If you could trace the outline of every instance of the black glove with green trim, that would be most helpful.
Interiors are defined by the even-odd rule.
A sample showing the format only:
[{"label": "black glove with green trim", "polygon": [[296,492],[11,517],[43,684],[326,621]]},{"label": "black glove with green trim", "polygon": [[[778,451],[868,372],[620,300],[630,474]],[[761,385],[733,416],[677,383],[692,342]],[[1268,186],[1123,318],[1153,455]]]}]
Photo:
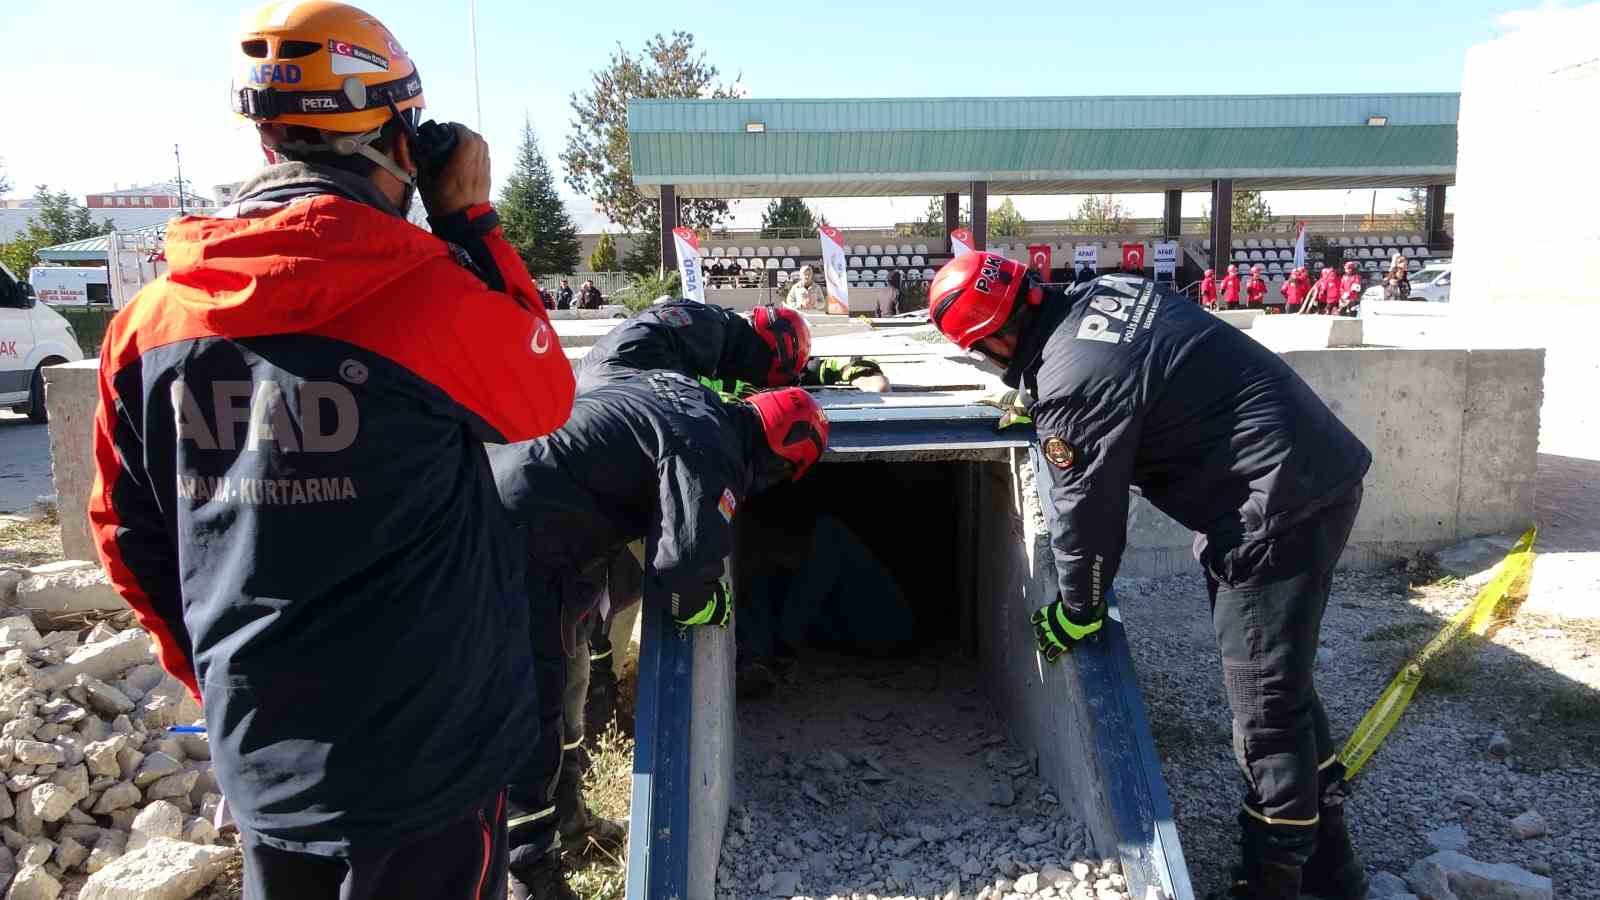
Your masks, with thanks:
[{"label": "black glove with green trim", "polygon": [[702,376],[700,382],[718,394],[724,403],[735,404],[757,393],[759,389],[754,385],[737,379],[727,378],[720,379]]},{"label": "black glove with green trim", "polygon": [[725,578],[705,583],[702,589],[683,592],[675,592],[671,595],[669,612],[675,623],[683,628],[708,624],[726,628],[731,616],[732,592]]},{"label": "black glove with green trim", "polygon": [[1048,662],[1053,662],[1078,643],[1092,639],[1101,631],[1107,610],[1107,603],[1102,599],[1089,609],[1080,611],[1072,609],[1059,598],[1036,611],[1029,618],[1034,627],[1038,649]]}]

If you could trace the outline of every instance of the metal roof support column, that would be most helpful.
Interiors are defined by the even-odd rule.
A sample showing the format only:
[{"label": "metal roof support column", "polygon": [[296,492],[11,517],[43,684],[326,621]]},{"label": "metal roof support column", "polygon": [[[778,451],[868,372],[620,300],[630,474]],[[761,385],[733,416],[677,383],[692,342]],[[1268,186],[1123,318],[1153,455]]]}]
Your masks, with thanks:
[{"label": "metal roof support column", "polygon": [[1181,235],[1182,217],[1182,189],[1165,190],[1164,217],[1164,236],[1170,239],[1176,239]]},{"label": "metal roof support column", "polygon": [[974,249],[981,251],[987,249],[987,211],[988,181],[973,181],[970,188],[972,222],[971,227],[974,239]]},{"label": "metal roof support column", "polygon": [[1221,270],[1231,261],[1232,199],[1232,179],[1217,179],[1213,181],[1212,198],[1211,235],[1211,264],[1214,269]]},{"label": "metal roof support column", "polygon": [[1424,217],[1427,233],[1426,238],[1429,245],[1436,246],[1448,243],[1449,239],[1445,232],[1445,185],[1427,185],[1425,195],[1425,213]]},{"label": "metal roof support column", "polygon": [[943,206],[944,210],[944,245],[947,253],[954,254],[955,249],[949,233],[960,227],[959,222],[959,203],[960,195],[956,193],[945,193]]},{"label": "metal roof support column", "polygon": [[679,226],[679,208],[674,185],[665,184],[660,187],[660,206],[661,210],[660,245],[661,270],[663,273],[676,271],[677,265],[675,244],[672,230]]}]

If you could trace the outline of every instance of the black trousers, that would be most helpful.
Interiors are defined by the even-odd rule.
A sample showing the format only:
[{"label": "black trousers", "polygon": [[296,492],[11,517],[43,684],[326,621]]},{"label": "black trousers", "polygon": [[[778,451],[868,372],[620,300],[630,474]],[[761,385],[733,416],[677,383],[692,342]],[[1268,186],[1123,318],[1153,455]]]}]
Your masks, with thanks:
[{"label": "black trousers", "polygon": [[1315,689],[1313,670],[1323,614],[1329,595],[1334,567],[1347,543],[1363,494],[1359,485],[1344,498],[1280,535],[1227,548],[1206,547],[1202,555],[1227,696],[1232,710],[1234,751],[1247,785],[1241,818],[1248,842],[1263,860],[1301,866],[1315,850],[1319,820],[1320,772],[1333,766],[1336,754],[1325,711]]},{"label": "black trousers", "polygon": [[506,795],[502,792],[441,829],[405,842],[393,842],[368,850],[352,850],[348,857],[334,858],[284,850],[267,845],[247,829],[241,829],[241,847],[244,861],[243,896],[247,900],[434,900],[448,897],[463,900],[504,900],[507,893]]}]

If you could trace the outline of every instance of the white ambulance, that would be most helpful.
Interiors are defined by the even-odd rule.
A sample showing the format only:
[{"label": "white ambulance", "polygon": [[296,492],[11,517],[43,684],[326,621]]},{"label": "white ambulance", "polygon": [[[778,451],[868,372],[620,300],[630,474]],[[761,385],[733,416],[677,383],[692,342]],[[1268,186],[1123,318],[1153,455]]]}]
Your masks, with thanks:
[{"label": "white ambulance", "polygon": [[27,414],[33,422],[47,422],[42,367],[83,359],[83,354],[71,325],[57,312],[36,300],[32,288],[0,263],[0,407],[10,406],[14,411]]}]

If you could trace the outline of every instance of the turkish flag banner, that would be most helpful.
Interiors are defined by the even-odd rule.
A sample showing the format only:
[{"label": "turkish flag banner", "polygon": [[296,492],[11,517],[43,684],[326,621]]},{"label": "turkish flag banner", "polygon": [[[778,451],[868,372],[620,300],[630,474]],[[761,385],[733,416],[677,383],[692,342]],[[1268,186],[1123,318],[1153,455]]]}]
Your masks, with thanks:
[{"label": "turkish flag banner", "polygon": [[1123,269],[1130,271],[1142,271],[1145,265],[1145,247],[1143,243],[1135,242],[1122,243],[1122,249]]},{"label": "turkish flag banner", "polygon": [[1052,246],[1045,244],[1028,245],[1029,263],[1029,268],[1038,271],[1042,279],[1049,281],[1051,269]]}]

